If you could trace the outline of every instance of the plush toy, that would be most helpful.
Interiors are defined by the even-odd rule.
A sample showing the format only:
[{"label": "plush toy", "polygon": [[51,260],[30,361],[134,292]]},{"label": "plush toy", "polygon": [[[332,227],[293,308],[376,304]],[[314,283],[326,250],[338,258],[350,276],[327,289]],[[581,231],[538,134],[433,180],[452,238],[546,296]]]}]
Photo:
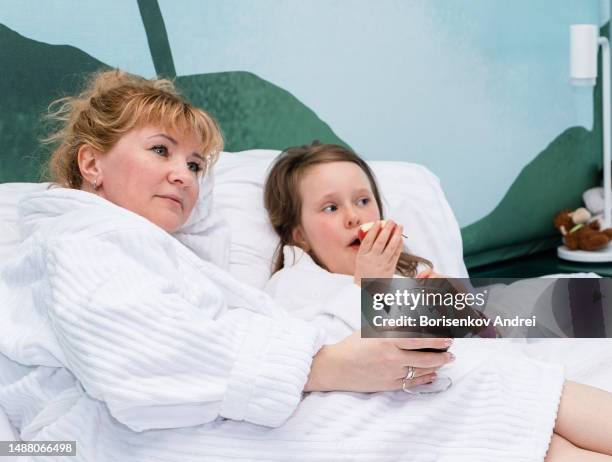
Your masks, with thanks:
[{"label": "plush toy", "polygon": [[554,219],[554,227],[559,230],[564,237],[564,244],[571,250],[582,250],[591,251],[600,249],[606,246],[612,239],[612,227],[601,231],[598,221],[587,223],[591,217],[590,212],[586,209],[581,207],[573,211],[566,209],[559,212]]}]

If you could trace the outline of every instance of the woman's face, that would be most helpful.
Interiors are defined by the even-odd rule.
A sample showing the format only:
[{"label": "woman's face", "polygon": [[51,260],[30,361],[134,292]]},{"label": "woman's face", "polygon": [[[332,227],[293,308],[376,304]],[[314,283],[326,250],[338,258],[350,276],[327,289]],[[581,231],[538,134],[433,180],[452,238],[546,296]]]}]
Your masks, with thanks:
[{"label": "woman's face", "polygon": [[380,212],[366,174],[358,165],[352,162],[333,162],[313,166],[306,172],[299,185],[300,196],[302,204],[301,217],[301,225],[294,230],[293,239],[307,250],[311,251],[316,257],[330,272],[350,275],[354,274],[356,256],[359,246],[357,241],[359,225],[380,219]]},{"label": "woman's face", "polygon": [[122,207],[141,215],[170,233],[177,231],[188,219],[198,198],[199,192],[199,179],[206,164],[203,154],[201,140],[193,134],[176,133],[159,127],[146,126],[132,130],[121,137],[112,149],[99,157],[100,187],[96,192],[101,196]]}]

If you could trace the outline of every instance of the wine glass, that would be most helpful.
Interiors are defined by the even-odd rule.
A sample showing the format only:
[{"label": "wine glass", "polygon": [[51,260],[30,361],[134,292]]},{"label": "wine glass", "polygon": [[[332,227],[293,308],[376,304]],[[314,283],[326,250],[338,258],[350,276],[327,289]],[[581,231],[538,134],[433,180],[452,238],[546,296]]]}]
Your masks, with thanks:
[{"label": "wine glass", "polygon": [[[434,394],[443,392],[449,389],[452,385],[452,379],[447,375],[436,372],[436,377],[432,382],[413,386],[408,385],[403,387],[403,391],[407,393],[416,395],[423,394]],[[442,353],[447,351],[449,347],[440,349],[434,348],[425,348],[415,349],[415,351]]]}]

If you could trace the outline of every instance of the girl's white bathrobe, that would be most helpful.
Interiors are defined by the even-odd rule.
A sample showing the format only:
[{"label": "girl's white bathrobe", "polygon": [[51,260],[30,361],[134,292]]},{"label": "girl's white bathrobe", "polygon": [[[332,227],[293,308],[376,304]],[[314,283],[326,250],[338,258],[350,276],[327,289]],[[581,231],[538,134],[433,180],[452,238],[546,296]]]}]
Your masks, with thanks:
[{"label": "girl's white bathrobe", "polygon": [[[484,363],[443,395],[423,398],[401,393],[313,393],[302,397],[312,358],[322,343],[321,332],[310,323],[288,315],[263,293],[245,286],[215,266],[200,259],[176,239],[143,218],[88,193],[58,188],[32,194],[20,203],[20,225],[23,241],[14,256],[0,266],[0,404],[24,440],[77,440],[77,456],[64,458],[69,461],[297,460],[542,461],[551,433],[562,385],[560,369],[533,361],[509,361],[502,367]],[[38,457],[29,460],[63,460],[58,457]]]}]

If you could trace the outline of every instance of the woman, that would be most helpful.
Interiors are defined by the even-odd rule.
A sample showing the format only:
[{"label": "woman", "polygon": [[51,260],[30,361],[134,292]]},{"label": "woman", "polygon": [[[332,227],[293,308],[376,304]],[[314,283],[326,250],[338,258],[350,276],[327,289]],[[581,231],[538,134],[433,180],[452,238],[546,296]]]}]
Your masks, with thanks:
[{"label": "woman", "polygon": [[[421,370],[436,368],[449,361],[448,354],[427,354],[406,349],[444,346],[443,340],[361,340],[357,334],[320,349],[321,333],[310,324],[287,315],[266,296],[239,283],[213,265],[201,260],[171,235],[179,233],[196,207],[200,180],[221,147],[221,138],[212,118],[178,98],[169,81],[149,81],[117,72],[101,73],[79,97],[66,99],[55,114],[64,124],[52,139],[60,143],[50,162],[57,187],[30,196],[20,203],[20,228],[23,239],[16,255],[0,268],[0,351],[4,360],[0,375],[0,403],[24,440],[77,440],[76,460],[115,461],[254,459],[351,460],[456,460],[459,454],[486,461],[500,454],[481,430],[508,425],[475,406],[465,417],[449,413],[458,404],[446,401],[419,404],[404,392],[371,394],[337,393],[340,399],[333,407],[322,401],[316,392],[301,400],[303,391],[332,390],[365,391],[399,390],[409,365]],[[550,439],[551,422],[526,422],[517,432],[533,436],[529,445],[516,449],[510,439],[499,442],[515,460],[542,460]],[[527,382],[515,390],[494,389],[498,399],[534,399],[530,392],[558,382],[559,368],[543,365],[541,382]],[[486,389],[504,379],[504,374],[488,377],[486,368],[454,390],[455,397],[468,397],[475,386]],[[448,425],[448,415],[454,415],[452,426],[475,425],[467,440],[438,441],[435,426]],[[561,389],[533,405],[556,409]]]}]

